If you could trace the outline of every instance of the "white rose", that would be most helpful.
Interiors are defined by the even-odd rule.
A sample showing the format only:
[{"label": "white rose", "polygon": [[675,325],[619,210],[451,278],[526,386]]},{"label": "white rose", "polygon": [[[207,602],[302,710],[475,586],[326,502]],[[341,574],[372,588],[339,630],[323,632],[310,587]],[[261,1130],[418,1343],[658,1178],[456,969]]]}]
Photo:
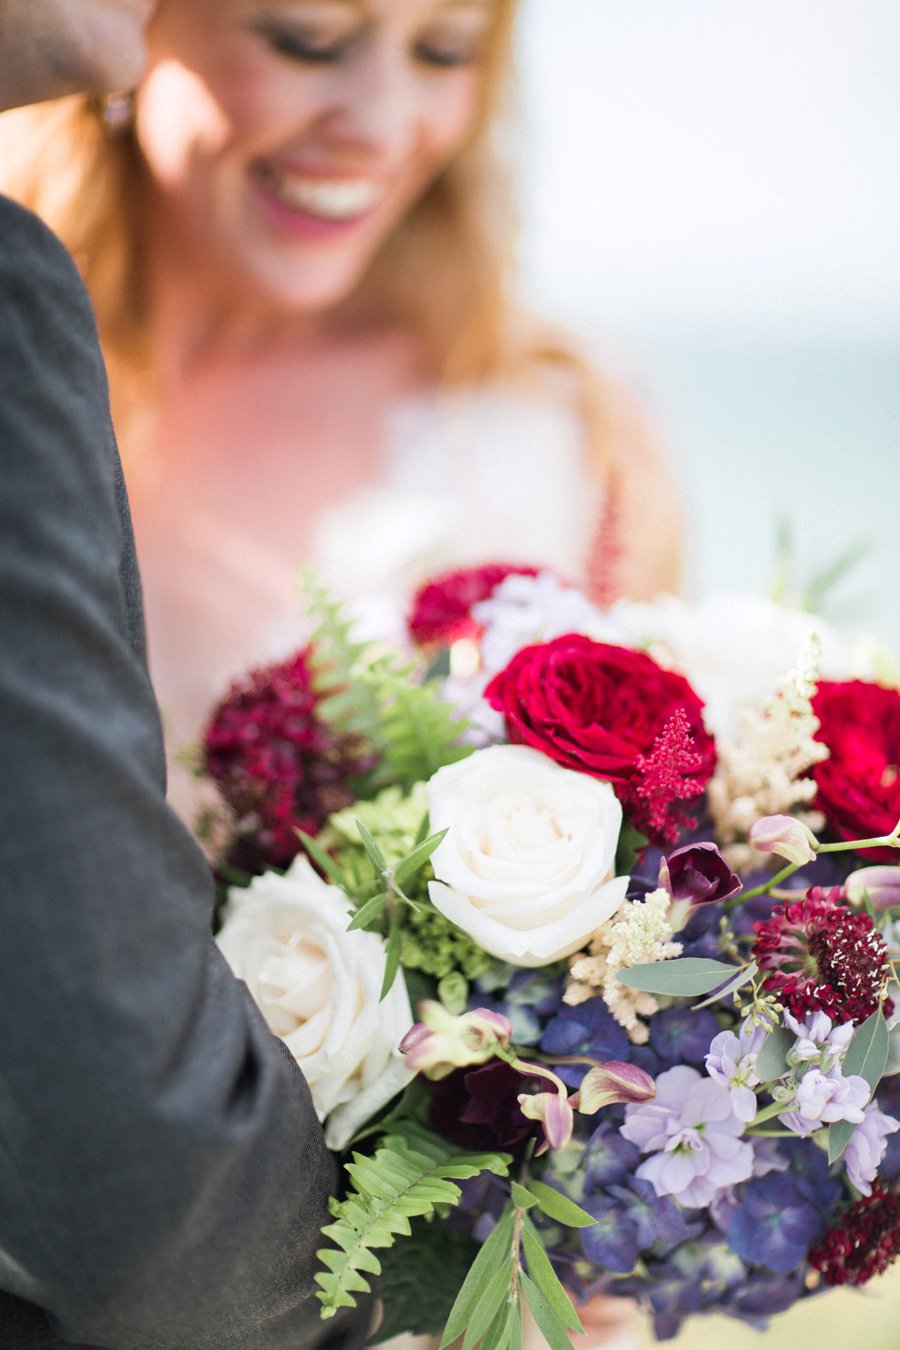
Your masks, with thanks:
[{"label": "white rose", "polygon": [[322,881],[305,858],[297,858],[284,876],[270,872],[254,879],[247,889],[232,889],[217,942],[236,975],[245,981],[273,1032],[284,1041],[305,1074],[319,1119],[327,1122],[325,1137],[330,1149],[342,1150],[355,1132],[409,1082],[412,1075],[397,1047],[413,1022],[407,991],[400,972],[384,1002],[378,1002],[385,969],[384,943],[378,934],[346,929],[354,911],[343,891]]},{"label": "white rose", "polygon": [[609,783],[563,768],[530,747],[505,745],[486,748],[436,772],[427,784],[431,829],[449,831],[432,856],[436,880],[428,887],[435,907],[489,953],[518,966],[541,966],[578,950],[619,907],[625,896],[628,877],[614,877],[614,857],[622,820],[622,810]]}]

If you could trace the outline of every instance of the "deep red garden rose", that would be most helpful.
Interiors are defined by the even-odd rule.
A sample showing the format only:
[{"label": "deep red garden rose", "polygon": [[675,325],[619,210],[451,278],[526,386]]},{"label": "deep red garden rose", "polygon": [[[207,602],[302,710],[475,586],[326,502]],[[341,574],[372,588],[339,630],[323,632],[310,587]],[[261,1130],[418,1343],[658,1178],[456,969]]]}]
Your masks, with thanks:
[{"label": "deep red garden rose", "polygon": [[[841,839],[848,840],[888,834],[900,818],[900,691],[860,680],[820,682],[811,704],[821,726],[815,737],[827,745],[831,755],[811,770],[819,791],[813,805],[824,813],[828,828]],[[891,848],[877,848],[863,851],[867,858],[878,861],[897,862],[900,854]]]},{"label": "deep red garden rose", "polygon": [[470,613],[474,605],[490,596],[494,589],[510,574],[536,576],[538,571],[534,567],[495,563],[450,571],[435,578],[421,587],[414,596],[408,626],[411,637],[422,647],[446,646],[463,638],[477,638],[482,630]]},{"label": "deep red garden rose", "polygon": [[702,722],[702,702],[684,677],[661,667],[645,653],[594,641],[582,635],[573,634],[522,649],[488,686],[484,694],[492,707],[504,714],[510,741],[534,747],[565,767],[611,781],[624,805],[644,812],[639,791],[642,767],[673,715],[681,708],[686,718],[697,762],[691,778],[693,788],[701,790],[715,767],[715,744]]}]

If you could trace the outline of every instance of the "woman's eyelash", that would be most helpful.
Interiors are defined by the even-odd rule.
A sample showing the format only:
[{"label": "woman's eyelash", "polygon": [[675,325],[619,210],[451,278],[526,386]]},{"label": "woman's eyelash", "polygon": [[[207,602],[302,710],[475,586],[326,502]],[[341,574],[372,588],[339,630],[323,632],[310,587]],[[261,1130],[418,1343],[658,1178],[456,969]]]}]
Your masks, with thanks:
[{"label": "woman's eyelash", "polygon": [[264,32],[263,36],[273,50],[288,58],[315,63],[326,63],[338,60],[349,44],[349,40],[328,43],[297,33],[272,29]]},{"label": "woman's eyelash", "polygon": [[477,59],[477,53],[469,48],[461,48],[457,49],[430,47],[422,43],[415,51],[418,59],[435,66],[448,69],[473,64]]},{"label": "woman's eyelash", "polygon": [[[326,43],[312,35],[274,28],[266,28],[257,31],[273,50],[289,59],[311,63],[328,64],[339,60],[350,47],[354,39],[352,35],[339,40]],[[473,64],[478,60],[478,51],[469,46],[461,47],[439,46],[421,42],[414,47],[414,56],[421,62],[442,69],[450,69]]]}]

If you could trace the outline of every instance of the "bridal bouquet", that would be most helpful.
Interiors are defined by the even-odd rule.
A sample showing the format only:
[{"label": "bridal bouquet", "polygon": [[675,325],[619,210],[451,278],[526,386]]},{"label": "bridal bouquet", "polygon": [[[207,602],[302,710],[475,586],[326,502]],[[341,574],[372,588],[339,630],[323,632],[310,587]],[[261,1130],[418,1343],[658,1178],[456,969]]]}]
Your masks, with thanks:
[{"label": "bridal bouquet", "polygon": [[746,596],[596,609],[581,592],[536,569],[489,566],[441,577],[417,595],[410,622],[413,655],[355,641],[340,607],[307,582],[316,629],[302,653],[238,682],[212,715],[203,760],[225,803],[205,832],[228,890],[218,942],[304,1070],[330,1146],[345,1153],[345,1189],[323,1234],[319,1295],[326,1318],[372,1289],[385,1307],[378,1340],[408,1330],[491,1350],[519,1347],[526,1306],[552,1350],[565,1350],[580,1324],[574,1306],[598,1293],[633,1298],[651,1313],[658,1338],[673,1337],[687,1314],[722,1311],[756,1324],[826,1285],[866,1283],[900,1253],[900,1035],[895,962],[900,949],[900,691],[888,680],[851,678],[839,641],[811,618]]}]

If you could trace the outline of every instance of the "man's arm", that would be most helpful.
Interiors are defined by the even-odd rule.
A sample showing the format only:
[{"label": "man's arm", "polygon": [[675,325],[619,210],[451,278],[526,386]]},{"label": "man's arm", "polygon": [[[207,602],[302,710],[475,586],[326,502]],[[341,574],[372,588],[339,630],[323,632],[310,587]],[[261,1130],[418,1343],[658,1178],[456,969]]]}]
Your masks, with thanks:
[{"label": "man's arm", "polygon": [[296,1347],[315,1342],[320,1330],[311,1279],[324,1200],[336,1177],[304,1082],[229,971],[210,938],[211,882],[203,857],[162,801],[162,744],[156,708],[144,668],[129,643],[119,567],[119,538],[104,376],[87,302],[64,253],[33,219],[0,200],[0,1023],[0,1286],[45,1309],[65,1339],[136,1350]]}]

